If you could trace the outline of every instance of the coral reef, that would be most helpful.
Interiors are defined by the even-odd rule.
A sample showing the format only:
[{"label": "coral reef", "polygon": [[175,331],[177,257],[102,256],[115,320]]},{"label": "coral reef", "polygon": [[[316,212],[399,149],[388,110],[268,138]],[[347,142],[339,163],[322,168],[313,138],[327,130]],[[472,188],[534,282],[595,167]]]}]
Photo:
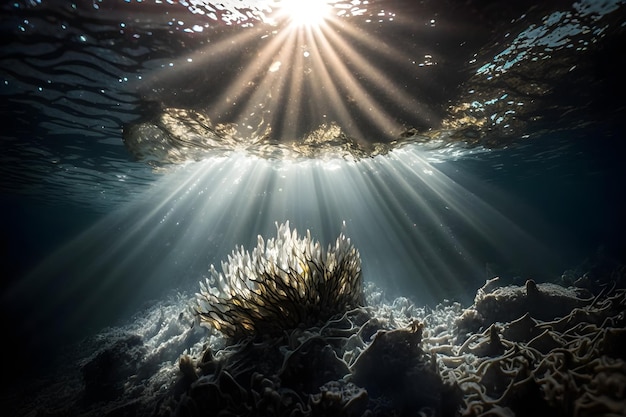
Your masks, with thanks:
[{"label": "coral reef", "polygon": [[221,350],[218,358],[210,359],[216,363],[205,373],[205,360],[198,362],[199,378],[190,384],[178,404],[176,414],[182,416],[201,416],[219,412],[225,415],[250,416],[362,416],[410,415],[421,410],[427,414],[453,416],[460,399],[458,389],[444,384],[440,377],[434,357],[421,349],[423,323],[410,320],[401,328],[391,328],[389,321],[377,315],[373,308],[359,307],[334,318],[319,326],[293,330],[277,337],[260,342],[250,338]]},{"label": "coral reef", "polygon": [[228,262],[222,262],[223,273],[218,273],[212,264],[209,278],[200,283],[201,291],[197,294],[195,310],[202,324],[215,329],[234,340],[253,335],[275,335],[302,325],[311,326],[363,303],[361,264],[358,252],[343,233],[324,251],[319,242],[312,239],[309,230],[304,238],[299,238],[295,229],[291,231],[288,223],[277,225],[277,236],[266,241],[258,235],[258,243],[251,253],[241,248],[236,248],[228,258]]},{"label": "coral reef", "polygon": [[[626,412],[626,354],[626,291],[622,289],[608,291],[593,298],[578,298],[579,290],[551,285],[538,285],[529,280],[524,287],[492,288],[496,280],[490,280],[478,291],[475,304],[461,315],[457,322],[457,333],[478,325],[484,331],[469,335],[457,334],[464,344],[436,349],[447,354],[440,358],[444,380],[455,381],[464,393],[464,405],[460,415],[540,415],[563,416],[622,415]],[[520,315],[517,319],[509,320],[513,315]]]},{"label": "coral reef", "polygon": [[178,415],[193,416],[220,412],[233,415],[278,416],[287,415],[329,416],[358,416],[367,411],[376,415],[399,412],[405,414],[421,409],[441,409],[442,383],[435,364],[420,347],[423,325],[415,320],[403,328],[385,328],[385,321],[374,318],[369,310],[359,306],[364,303],[359,256],[343,233],[324,253],[319,243],[312,240],[309,231],[302,240],[287,224],[277,225],[277,237],[266,242],[260,237],[252,254],[237,247],[222,266],[223,274],[211,267],[211,277],[201,284],[201,291],[197,296],[196,312],[203,323],[239,343],[225,349],[221,360],[216,365],[211,351],[209,361],[203,359],[198,366],[201,375],[190,369],[190,360],[186,357],[179,363],[190,384],[178,407]]},{"label": "coral reef", "polygon": [[42,382],[38,394],[27,397],[21,409],[9,408],[10,415],[153,416],[369,416],[571,416],[626,415],[626,290],[612,287],[594,288],[592,297],[582,290],[528,281],[525,286],[502,286],[494,279],[478,290],[474,304],[466,308],[455,302],[445,302],[433,308],[419,307],[403,296],[387,302],[383,292],[370,283],[363,286],[363,305],[320,320],[261,337],[225,338],[222,333],[191,325],[193,318],[187,314],[190,295],[182,295],[138,315],[123,329],[110,329],[89,340],[90,346],[80,347],[87,357],[66,364],[76,372]]},{"label": "coral reef", "polygon": [[567,288],[551,283],[537,284],[532,280],[527,280],[524,287],[514,286],[499,286],[499,277],[486,281],[485,285],[478,290],[473,305],[467,309],[457,324],[460,329],[460,338],[471,334],[497,321],[502,322],[512,321],[527,313],[536,319],[548,320],[566,315],[573,309],[589,304],[593,297],[589,291],[578,288]]}]

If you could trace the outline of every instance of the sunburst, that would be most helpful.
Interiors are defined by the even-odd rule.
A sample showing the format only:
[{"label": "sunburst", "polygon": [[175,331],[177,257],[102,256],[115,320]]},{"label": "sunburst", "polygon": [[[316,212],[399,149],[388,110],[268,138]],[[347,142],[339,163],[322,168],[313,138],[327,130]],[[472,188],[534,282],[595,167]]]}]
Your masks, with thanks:
[{"label": "sunburst", "polygon": [[[190,60],[199,71],[211,70],[216,76],[210,80],[212,91],[198,106],[204,108],[213,121],[238,125],[240,137],[270,133],[272,139],[279,141],[301,140],[321,126],[337,125],[347,135],[361,142],[376,142],[393,140],[410,127],[431,125],[437,118],[426,98],[419,95],[424,85],[414,81],[428,76],[428,68],[415,65],[424,55],[424,46],[407,34],[414,30],[415,21],[397,18],[393,12],[370,10],[358,1],[346,2],[323,0],[284,0],[271,3],[271,11],[257,24],[231,31],[228,36],[220,36],[208,43],[206,48],[193,52]],[[374,23],[368,15],[377,16]]]},{"label": "sunburst", "polygon": [[281,0],[278,4],[279,13],[287,17],[292,25],[299,26],[317,27],[323,23],[332,13],[332,7],[327,0]]}]

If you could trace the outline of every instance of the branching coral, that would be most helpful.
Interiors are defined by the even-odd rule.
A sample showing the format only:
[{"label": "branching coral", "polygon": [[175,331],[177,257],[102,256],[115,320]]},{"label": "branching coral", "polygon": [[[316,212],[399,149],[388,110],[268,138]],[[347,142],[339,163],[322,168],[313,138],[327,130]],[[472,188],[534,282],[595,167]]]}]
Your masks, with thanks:
[{"label": "branching coral", "polygon": [[[291,296],[297,300],[298,308],[284,316],[272,316],[276,323],[254,322],[254,331],[278,330],[270,326],[281,324],[285,330],[305,323],[308,312],[320,327],[298,328],[275,339],[274,349],[259,350],[263,344],[247,338],[254,351],[239,349],[246,354],[230,356],[223,367],[244,385],[252,378],[253,369],[274,376],[272,382],[276,396],[272,410],[288,415],[293,411],[298,415],[359,415],[363,412],[375,415],[408,415],[427,412],[441,416],[531,415],[584,416],[605,413],[619,416],[625,409],[624,368],[626,290],[609,288],[593,298],[586,292],[550,284],[537,284],[530,279],[523,287],[499,287],[495,278],[478,291],[474,305],[463,311],[460,306],[448,306],[448,319],[418,311],[407,299],[397,299],[389,310],[369,306],[344,312],[323,324],[322,311],[341,311],[319,304],[319,298],[307,298],[299,289],[317,293],[319,278],[327,275],[312,265],[316,256],[333,266],[328,257],[350,252],[342,249],[342,237],[323,255],[318,244],[289,231],[288,224],[278,227],[278,239],[286,242],[282,247],[271,240],[264,246],[262,239],[249,261],[246,253],[238,248],[224,266],[225,276],[213,273],[213,280],[224,294],[226,277],[248,278],[246,266],[262,255],[264,278],[278,280],[277,285],[260,288],[255,280],[231,294],[231,298],[244,291],[251,293],[252,310],[264,314],[273,312],[254,299],[269,290],[273,305],[292,306]],[[244,335],[249,328],[237,329],[238,317],[225,314],[218,326],[231,326],[226,335]],[[242,300],[221,299],[221,303],[236,309],[243,305]],[[249,410],[265,410],[263,401],[246,403]],[[189,408],[194,404],[196,383],[190,392]],[[296,290],[290,292],[284,285],[292,282]],[[298,391],[299,398],[285,396]],[[284,256],[273,255],[276,247]],[[333,289],[344,288],[333,281]],[[296,318],[285,327],[285,319]],[[246,390],[254,393],[256,388],[246,386]],[[262,398],[260,391],[250,398]],[[216,375],[205,377],[215,381]],[[346,279],[343,273],[335,276]]]},{"label": "branching coral", "polygon": [[[626,302],[626,290],[616,290],[605,296],[585,300],[566,294],[569,290],[546,285],[539,286],[527,283],[526,288],[510,287],[494,290],[479,290],[476,304],[466,311],[479,313],[470,315],[463,313],[457,331],[463,331],[468,322],[475,325],[478,316],[483,327],[490,325],[481,333],[473,333],[458,349],[452,348],[460,355],[444,357],[446,350],[437,349],[443,379],[457,382],[463,392],[465,405],[461,415],[510,415],[512,411],[524,415],[614,415],[621,415],[626,408],[624,390],[619,388],[625,379],[623,354],[626,338],[623,331]],[[548,322],[532,317],[529,311],[544,318],[556,312],[558,307],[547,305],[542,310],[532,300],[524,302],[524,291],[535,298],[556,300],[571,311]],[[515,308],[528,311],[518,319],[504,324],[501,332],[492,323],[498,312]],[[501,347],[504,352],[493,352],[494,343]],[[607,385],[617,388],[606,389]]]},{"label": "branching coral", "polygon": [[226,262],[222,262],[223,272],[219,272],[211,265],[209,278],[200,283],[201,290],[196,295],[196,312],[205,326],[214,328],[233,339],[262,334],[278,334],[301,325],[310,326],[363,303],[360,255],[342,232],[334,243],[325,252],[320,243],[312,239],[309,230],[304,238],[299,238],[296,230],[291,230],[288,223],[277,225],[277,236],[266,241],[258,235],[258,243],[251,253],[237,246]]}]

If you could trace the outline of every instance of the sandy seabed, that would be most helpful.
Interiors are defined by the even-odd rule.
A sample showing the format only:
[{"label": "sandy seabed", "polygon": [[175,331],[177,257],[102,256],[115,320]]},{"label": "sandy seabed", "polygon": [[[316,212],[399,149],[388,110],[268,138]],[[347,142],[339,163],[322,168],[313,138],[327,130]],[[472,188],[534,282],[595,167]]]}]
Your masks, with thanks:
[{"label": "sandy seabed", "polygon": [[319,326],[286,331],[282,336],[248,339],[232,344],[220,335],[197,325],[189,308],[191,295],[178,293],[138,313],[127,325],[106,329],[73,348],[62,368],[50,376],[33,379],[33,383],[5,396],[10,416],[439,416],[626,416],[626,291],[607,284],[594,290],[527,281],[525,286],[503,286],[495,277],[477,291],[474,303],[466,309],[458,303],[445,301],[434,308],[418,307],[405,297],[389,300],[372,284],[365,285],[366,305],[334,317]]}]

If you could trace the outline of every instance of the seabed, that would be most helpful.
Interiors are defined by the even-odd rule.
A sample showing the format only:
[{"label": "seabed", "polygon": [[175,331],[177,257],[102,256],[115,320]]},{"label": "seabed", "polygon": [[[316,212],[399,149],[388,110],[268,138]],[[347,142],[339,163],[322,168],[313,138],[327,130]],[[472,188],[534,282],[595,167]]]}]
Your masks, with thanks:
[{"label": "seabed", "polygon": [[189,307],[192,294],[177,293],[141,311],[124,326],[109,328],[68,351],[63,367],[55,374],[47,377],[33,376],[33,386],[20,387],[20,397],[14,396],[12,415],[45,416],[351,416],[511,416],[515,415],[586,416],[626,414],[626,294],[623,269],[614,270],[612,276],[593,282],[586,276],[577,278],[576,285],[538,284],[529,279],[524,286],[502,286],[498,277],[487,281],[476,293],[475,302],[467,308],[447,300],[433,308],[417,306],[405,297],[387,300],[383,292],[372,284],[365,284],[365,305],[335,316],[319,326],[290,330],[279,336],[248,338],[231,345],[220,333],[198,326]]}]

